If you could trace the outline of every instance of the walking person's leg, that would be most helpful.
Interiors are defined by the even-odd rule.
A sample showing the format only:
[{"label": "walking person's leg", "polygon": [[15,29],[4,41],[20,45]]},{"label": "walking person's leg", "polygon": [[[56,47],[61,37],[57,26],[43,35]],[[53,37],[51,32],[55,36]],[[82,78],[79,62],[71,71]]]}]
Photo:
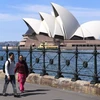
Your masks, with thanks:
[{"label": "walking person's leg", "polygon": [[26,80],[26,75],[23,74],[22,83],[21,82],[22,88],[22,92],[24,92],[24,87]]},{"label": "walking person's leg", "polygon": [[16,82],[15,77],[15,76],[13,76],[15,75],[11,76],[11,82],[13,89],[14,96],[18,95],[17,94]]},{"label": "walking person's leg", "polygon": [[5,76],[5,81],[3,89],[3,96],[6,96],[6,92],[9,82],[9,81],[6,75]]},{"label": "walking person's leg", "polygon": [[23,84],[23,92],[25,90],[24,86],[26,81],[26,75],[24,75],[23,81],[22,86]]},{"label": "walking person's leg", "polygon": [[19,72],[18,76],[19,88],[21,92],[24,92],[24,86],[26,78],[27,77],[23,74],[20,74]]},{"label": "walking person's leg", "polygon": [[23,92],[24,90],[24,83],[22,82],[20,82],[20,91]]}]

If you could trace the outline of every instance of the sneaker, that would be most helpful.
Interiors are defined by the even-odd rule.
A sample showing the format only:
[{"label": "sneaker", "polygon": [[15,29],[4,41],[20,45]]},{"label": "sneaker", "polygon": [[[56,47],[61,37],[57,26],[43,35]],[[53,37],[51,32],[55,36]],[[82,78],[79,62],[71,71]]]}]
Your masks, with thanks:
[{"label": "sneaker", "polygon": [[7,93],[4,93],[1,95],[6,96],[7,96]]},{"label": "sneaker", "polygon": [[18,94],[14,94],[14,97],[20,97],[20,95]]}]

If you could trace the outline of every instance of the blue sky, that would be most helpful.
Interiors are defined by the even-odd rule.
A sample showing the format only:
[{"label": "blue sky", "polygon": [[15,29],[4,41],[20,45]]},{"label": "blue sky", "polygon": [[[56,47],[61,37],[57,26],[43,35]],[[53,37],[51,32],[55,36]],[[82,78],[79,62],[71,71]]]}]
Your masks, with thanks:
[{"label": "blue sky", "polygon": [[40,19],[39,12],[43,12],[48,13],[50,14],[52,11],[51,2],[58,4],[64,7],[72,13],[76,18],[80,24],[90,21],[95,20],[100,20],[100,0],[0,0],[0,42],[5,41],[21,41],[23,37],[22,36],[28,29],[28,28],[25,23],[24,23],[22,19],[25,18],[33,18]]}]

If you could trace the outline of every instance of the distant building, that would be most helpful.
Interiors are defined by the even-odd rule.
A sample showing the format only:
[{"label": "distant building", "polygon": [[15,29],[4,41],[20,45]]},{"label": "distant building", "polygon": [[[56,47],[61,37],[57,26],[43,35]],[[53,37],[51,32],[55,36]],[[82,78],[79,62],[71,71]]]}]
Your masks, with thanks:
[{"label": "distant building", "polygon": [[[56,45],[60,42],[62,46],[76,46],[74,45],[81,46],[91,46],[95,45],[95,44],[99,46],[100,42],[100,30],[99,25],[100,27],[100,21],[93,21],[87,22],[81,25],[79,23],[75,17],[67,10],[63,7],[57,4],[53,3],[51,3],[53,9],[53,13],[52,15],[41,12],[39,13],[41,20],[34,19],[30,18],[23,18],[24,21],[28,27],[28,31],[23,35],[23,39],[19,44],[20,46],[24,46],[27,47],[31,45],[34,46],[38,47],[42,42],[48,42],[48,44]],[[95,39],[95,43],[94,41]]]}]

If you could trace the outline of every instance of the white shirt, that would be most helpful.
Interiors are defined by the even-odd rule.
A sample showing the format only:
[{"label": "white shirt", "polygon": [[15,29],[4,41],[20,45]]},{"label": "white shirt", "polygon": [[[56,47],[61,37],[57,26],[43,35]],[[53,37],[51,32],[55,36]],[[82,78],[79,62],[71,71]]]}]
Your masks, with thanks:
[{"label": "white shirt", "polygon": [[[15,65],[14,61],[11,61],[10,57],[9,60],[8,58],[9,62],[7,61],[6,60],[5,67],[5,75],[9,76],[10,75],[15,75],[14,71],[15,69]],[[8,64],[10,61],[10,65],[8,67]]]}]

